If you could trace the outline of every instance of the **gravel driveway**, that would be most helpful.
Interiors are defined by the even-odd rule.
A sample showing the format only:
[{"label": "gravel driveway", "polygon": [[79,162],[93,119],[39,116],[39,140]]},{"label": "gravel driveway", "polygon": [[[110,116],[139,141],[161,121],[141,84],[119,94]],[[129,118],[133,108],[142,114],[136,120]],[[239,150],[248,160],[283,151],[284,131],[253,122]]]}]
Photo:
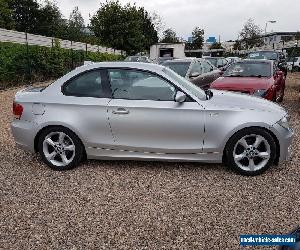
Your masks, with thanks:
[{"label": "gravel driveway", "polygon": [[300,101],[299,97],[300,75],[294,74],[293,78],[289,77],[289,85],[283,105],[290,111],[291,123],[296,133],[293,144],[294,156],[292,161],[273,168],[263,175],[249,178],[237,175],[219,164],[171,163],[123,161],[88,161],[75,170],[64,172],[54,172],[43,165],[37,156],[26,153],[16,148],[10,132],[12,99],[17,89],[11,89],[0,93],[1,108],[0,117],[1,124],[0,129],[0,182],[0,248],[5,249],[239,249],[239,234],[286,233],[300,223]]}]

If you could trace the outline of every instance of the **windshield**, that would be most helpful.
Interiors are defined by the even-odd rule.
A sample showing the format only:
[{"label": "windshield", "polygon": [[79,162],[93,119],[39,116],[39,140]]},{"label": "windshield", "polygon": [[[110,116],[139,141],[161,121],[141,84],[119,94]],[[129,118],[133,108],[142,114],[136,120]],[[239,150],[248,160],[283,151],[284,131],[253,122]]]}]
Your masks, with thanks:
[{"label": "windshield", "polygon": [[162,65],[167,67],[171,69],[181,76],[184,77],[185,77],[189,68],[190,64],[190,62],[182,62],[166,61],[168,62],[164,62]]},{"label": "windshield", "polygon": [[233,64],[225,71],[224,76],[231,77],[270,77],[271,75],[271,64],[269,63],[249,62],[244,62],[242,63],[237,63]]},{"label": "windshield", "polygon": [[190,82],[176,73],[170,69],[168,68],[164,68],[163,71],[165,73],[171,78],[175,81],[177,82],[187,90],[195,96],[201,100],[206,99],[206,95],[204,91],[200,88]]},{"label": "windshield", "polygon": [[264,51],[266,52],[254,52],[249,54],[248,57],[250,59],[260,59],[273,60],[277,60],[278,56],[278,53],[276,52]]},{"label": "windshield", "polygon": [[204,59],[210,62],[210,63],[216,67],[217,67],[217,63],[218,59],[216,58],[206,58]]}]

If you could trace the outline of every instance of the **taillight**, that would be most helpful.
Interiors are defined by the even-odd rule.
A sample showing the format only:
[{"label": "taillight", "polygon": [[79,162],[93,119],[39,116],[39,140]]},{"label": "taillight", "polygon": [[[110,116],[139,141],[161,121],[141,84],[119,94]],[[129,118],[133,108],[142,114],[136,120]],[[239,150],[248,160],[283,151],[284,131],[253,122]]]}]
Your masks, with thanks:
[{"label": "taillight", "polygon": [[23,106],[15,102],[13,102],[13,113],[16,119],[20,119],[22,115],[23,111]]}]

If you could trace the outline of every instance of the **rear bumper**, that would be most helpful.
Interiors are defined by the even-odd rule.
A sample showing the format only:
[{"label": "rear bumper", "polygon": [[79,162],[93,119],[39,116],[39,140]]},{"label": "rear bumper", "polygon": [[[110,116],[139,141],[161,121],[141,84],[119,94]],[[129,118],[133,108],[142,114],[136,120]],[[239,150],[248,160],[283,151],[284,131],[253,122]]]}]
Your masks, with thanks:
[{"label": "rear bumper", "polygon": [[34,139],[36,135],[38,130],[37,126],[33,123],[28,121],[24,121],[15,119],[11,124],[11,130],[17,146],[22,149],[26,151],[32,152],[34,153],[35,152],[34,145]]},{"label": "rear bumper", "polygon": [[290,129],[289,130],[282,127],[278,124],[274,124],[272,128],[272,129],[276,136],[278,140],[280,147],[279,163],[290,160],[292,156],[292,152],[291,145],[294,134],[294,130]]}]

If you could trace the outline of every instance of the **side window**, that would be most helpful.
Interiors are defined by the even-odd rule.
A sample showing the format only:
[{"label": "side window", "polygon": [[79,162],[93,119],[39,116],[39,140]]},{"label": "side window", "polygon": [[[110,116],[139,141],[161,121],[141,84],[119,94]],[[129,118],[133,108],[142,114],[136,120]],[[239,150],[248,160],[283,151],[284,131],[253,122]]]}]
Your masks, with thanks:
[{"label": "side window", "polygon": [[136,70],[118,69],[112,69],[108,70],[113,98],[118,99],[143,100],[166,101],[174,101],[176,91],[175,87],[165,80],[154,74],[148,72]]},{"label": "side window", "polygon": [[224,66],[223,61],[222,59],[217,59],[217,67],[223,67]]},{"label": "side window", "polygon": [[103,97],[101,98],[107,97],[107,96],[104,85],[105,77],[105,71],[99,70],[94,70],[79,75],[66,83],[63,88],[63,92],[65,95],[72,96],[93,97]]},{"label": "side window", "polygon": [[202,67],[200,63],[198,62],[194,63],[193,62],[190,73],[193,74],[197,73],[202,74]]},{"label": "side window", "polygon": [[203,73],[207,73],[212,71],[213,69],[213,68],[210,64],[205,61],[202,62],[203,69]]}]

